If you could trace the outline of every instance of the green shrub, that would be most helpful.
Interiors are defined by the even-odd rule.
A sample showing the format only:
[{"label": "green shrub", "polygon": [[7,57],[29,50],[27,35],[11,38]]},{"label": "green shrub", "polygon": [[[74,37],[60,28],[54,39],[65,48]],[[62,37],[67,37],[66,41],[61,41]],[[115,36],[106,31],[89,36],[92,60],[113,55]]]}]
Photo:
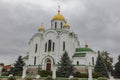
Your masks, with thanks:
[{"label": "green shrub", "polygon": [[88,78],[88,74],[86,73],[81,73],[80,76],[80,78]]},{"label": "green shrub", "polygon": [[4,72],[0,75],[3,76],[8,76],[10,74],[8,72]]},{"label": "green shrub", "polygon": [[43,77],[47,77],[48,75],[52,75],[52,72],[51,71],[41,70],[40,72],[40,76]]},{"label": "green shrub", "polygon": [[93,74],[93,78],[104,77],[103,75],[97,72],[94,72]]},{"label": "green shrub", "polygon": [[14,75],[16,76],[22,76],[22,71],[20,71],[16,74]]},{"label": "green shrub", "polygon": [[74,75],[74,77],[84,78],[88,78],[88,74],[86,73],[75,72]]},{"label": "green shrub", "polygon": [[25,77],[25,80],[32,80],[32,78],[30,77]]},{"label": "green shrub", "polygon": [[109,80],[105,77],[100,77],[96,80]]},{"label": "green shrub", "polygon": [[50,76],[49,76],[44,80],[55,80]]},{"label": "green shrub", "polygon": [[74,77],[80,77],[81,73],[79,72],[75,72],[74,75]]},{"label": "green shrub", "polygon": [[77,78],[71,78],[73,79],[69,79],[72,80],[80,80]]},{"label": "green shrub", "polygon": [[15,80],[17,79],[13,76],[10,76],[10,78],[9,76],[7,80]]}]

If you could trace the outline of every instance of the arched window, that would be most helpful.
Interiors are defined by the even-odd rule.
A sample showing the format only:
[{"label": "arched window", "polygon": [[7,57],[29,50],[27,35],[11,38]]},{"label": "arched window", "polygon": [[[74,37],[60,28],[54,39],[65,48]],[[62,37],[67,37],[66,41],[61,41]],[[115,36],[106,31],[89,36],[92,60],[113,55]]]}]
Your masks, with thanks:
[{"label": "arched window", "polygon": [[61,28],[62,30],[63,23],[61,21]]},{"label": "arched window", "polygon": [[45,43],[45,53],[47,50],[47,43]]},{"label": "arched window", "polygon": [[79,61],[77,61],[77,65],[79,65]]},{"label": "arched window", "polygon": [[57,22],[55,22],[55,28],[57,28]]},{"label": "arched window", "polygon": [[34,65],[36,65],[36,55],[34,58]]},{"label": "arched window", "polygon": [[53,47],[52,51],[54,51],[55,43],[53,41]]},{"label": "arched window", "polygon": [[35,48],[35,52],[36,54],[37,50],[38,45],[36,43]]},{"label": "arched window", "polygon": [[65,49],[65,40],[63,43],[63,52]]},{"label": "arched window", "polygon": [[92,57],[92,64],[94,67],[94,57]]},{"label": "arched window", "polygon": [[51,48],[52,40],[49,40],[48,43],[48,51],[51,51]]}]

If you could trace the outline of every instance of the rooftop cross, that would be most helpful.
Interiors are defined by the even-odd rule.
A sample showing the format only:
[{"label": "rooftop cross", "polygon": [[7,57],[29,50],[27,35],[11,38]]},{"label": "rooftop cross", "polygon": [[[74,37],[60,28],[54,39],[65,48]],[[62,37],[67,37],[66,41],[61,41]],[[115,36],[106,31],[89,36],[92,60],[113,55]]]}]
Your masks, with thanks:
[{"label": "rooftop cross", "polygon": [[58,5],[58,14],[60,14],[60,5]]}]

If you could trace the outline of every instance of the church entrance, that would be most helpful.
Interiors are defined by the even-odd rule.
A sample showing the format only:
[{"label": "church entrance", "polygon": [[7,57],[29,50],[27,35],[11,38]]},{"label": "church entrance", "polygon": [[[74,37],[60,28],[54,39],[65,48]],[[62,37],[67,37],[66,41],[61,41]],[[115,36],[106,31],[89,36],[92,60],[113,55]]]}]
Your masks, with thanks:
[{"label": "church entrance", "polygon": [[46,60],[46,70],[51,71],[51,61],[48,57]]}]

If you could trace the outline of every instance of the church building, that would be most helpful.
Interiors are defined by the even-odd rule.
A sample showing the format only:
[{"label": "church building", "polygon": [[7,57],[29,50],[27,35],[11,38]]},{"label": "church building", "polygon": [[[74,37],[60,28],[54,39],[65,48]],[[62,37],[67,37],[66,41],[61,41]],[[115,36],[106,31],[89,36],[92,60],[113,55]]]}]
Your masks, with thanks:
[{"label": "church building", "polygon": [[61,57],[65,51],[67,52],[69,56],[72,61],[73,66],[74,64],[75,70],[75,71],[79,71],[85,73],[87,71],[87,67],[89,64],[93,66],[95,65],[97,55],[95,51],[94,51],[90,48],[89,47],[87,43],[86,43],[84,47],[81,47],[79,42],[78,39],[77,34],[74,34],[76,33],[70,31],[71,26],[68,24],[64,16],[61,14],[60,9],[59,7],[57,13],[51,20],[51,24],[49,28],[50,29],[44,29],[46,28],[42,25],[39,27],[38,32],[35,33],[32,37],[29,42],[29,46],[28,57],[26,65],[29,67],[27,68],[36,68],[40,67],[43,70],[48,70],[52,71],[55,67],[57,68],[59,60],[60,62]]}]

